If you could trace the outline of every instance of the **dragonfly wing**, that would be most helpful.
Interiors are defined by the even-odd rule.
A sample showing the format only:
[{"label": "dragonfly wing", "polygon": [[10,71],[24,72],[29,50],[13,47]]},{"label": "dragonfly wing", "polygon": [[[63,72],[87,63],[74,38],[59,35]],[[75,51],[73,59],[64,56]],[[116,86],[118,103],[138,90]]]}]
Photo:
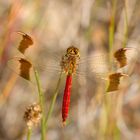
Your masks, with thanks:
[{"label": "dragonfly wing", "polygon": [[107,55],[105,53],[101,52],[98,52],[91,54],[90,57],[86,57],[82,58],[81,59],[78,64],[78,68],[77,73],[84,76],[84,75],[86,76],[87,75],[91,75],[89,76],[94,75],[96,77],[101,79],[105,77],[108,73],[108,66]]},{"label": "dragonfly wing", "polygon": [[[33,46],[33,41],[32,37],[31,37],[25,33],[20,31],[16,33],[20,34],[22,37],[22,39],[21,39],[19,44],[17,48],[21,54],[19,52],[19,56],[18,57],[22,57],[27,60],[31,60],[28,62],[31,62],[33,64],[34,68],[38,70],[39,71],[45,72],[46,70],[47,74],[51,72],[51,73],[60,72],[60,67],[59,63],[61,62],[57,62],[62,58],[59,57],[59,53],[57,51],[57,53],[45,47],[43,47],[43,44],[36,45],[36,42]],[[16,55],[17,57],[17,52],[16,51]],[[13,61],[15,60],[14,58]]]},{"label": "dragonfly wing", "polygon": [[23,58],[19,57],[15,57],[11,59],[8,61],[8,67],[11,69],[20,76],[26,80],[31,81],[32,81],[31,76],[32,78],[33,72],[33,67],[31,63],[27,60]]},{"label": "dragonfly wing", "polygon": [[53,53],[49,51],[48,53],[48,51],[43,49],[44,50],[41,50],[38,52],[40,57],[39,59],[37,56],[35,60],[33,60],[33,64],[36,69],[45,73],[48,75],[48,73],[55,73],[53,74],[57,73],[57,74],[61,72],[60,61],[61,61],[61,57],[58,57],[59,55],[56,56],[59,58],[56,58]]},{"label": "dragonfly wing", "polygon": [[137,56],[137,52],[136,49],[128,47],[124,48],[121,48],[114,53],[114,57],[119,65],[120,69],[121,68],[127,65]]},{"label": "dragonfly wing", "polygon": [[[126,76],[126,74],[124,74],[121,72],[117,72],[118,69],[115,70],[117,71],[111,74],[110,75],[108,59],[107,55],[103,54],[97,54],[97,52],[94,56],[94,54],[91,56],[86,60],[83,60],[79,63],[80,71],[79,68],[77,73],[83,76],[86,75],[88,75],[88,77],[92,77],[92,73],[93,74],[95,78],[106,81],[108,81],[107,92],[115,91],[119,89],[120,81],[123,76]],[[125,66],[130,63],[133,59],[136,53],[136,50],[131,48],[124,48],[117,50],[114,54],[114,56],[119,64],[120,67],[118,68],[121,68]],[[84,66],[83,64],[84,61]]]},{"label": "dragonfly wing", "polygon": [[128,75],[120,73],[112,73],[114,74],[110,74],[108,78],[108,83],[107,92],[112,92],[118,90],[119,88],[121,77],[125,76],[129,76]]},{"label": "dragonfly wing", "polygon": [[23,32],[19,32],[21,31],[17,32],[18,33],[21,35],[22,35],[22,41],[21,39],[20,43],[18,47],[18,50],[23,54],[24,54],[26,50],[31,46],[29,45],[33,45],[33,41],[31,37]]}]

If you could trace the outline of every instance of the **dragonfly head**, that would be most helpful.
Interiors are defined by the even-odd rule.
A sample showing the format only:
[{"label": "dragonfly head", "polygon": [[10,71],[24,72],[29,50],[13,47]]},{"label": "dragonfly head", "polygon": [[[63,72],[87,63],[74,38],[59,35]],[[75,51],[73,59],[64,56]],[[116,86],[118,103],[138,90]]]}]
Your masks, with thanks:
[{"label": "dragonfly head", "polygon": [[67,49],[66,53],[62,58],[60,65],[63,71],[67,74],[71,74],[75,73],[76,69],[77,69],[77,65],[80,58],[80,56],[79,49],[73,46],[71,46]]},{"label": "dragonfly head", "polygon": [[68,47],[67,52],[66,50],[67,55],[72,56],[76,56],[74,57],[80,58],[80,53],[79,49],[73,46],[69,46],[71,47]]}]

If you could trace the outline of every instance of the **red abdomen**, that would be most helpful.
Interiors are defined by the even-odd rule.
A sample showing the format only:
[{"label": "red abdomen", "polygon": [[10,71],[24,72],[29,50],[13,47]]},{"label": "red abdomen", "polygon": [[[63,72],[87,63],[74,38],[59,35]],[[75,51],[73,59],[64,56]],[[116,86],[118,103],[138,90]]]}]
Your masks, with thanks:
[{"label": "red abdomen", "polygon": [[62,111],[62,115],[63,123],[65,123],[68,116],[70,101],[70,95],[72,84],[72,75],[68,75],[66,79],[66,83],[63,97]]}]

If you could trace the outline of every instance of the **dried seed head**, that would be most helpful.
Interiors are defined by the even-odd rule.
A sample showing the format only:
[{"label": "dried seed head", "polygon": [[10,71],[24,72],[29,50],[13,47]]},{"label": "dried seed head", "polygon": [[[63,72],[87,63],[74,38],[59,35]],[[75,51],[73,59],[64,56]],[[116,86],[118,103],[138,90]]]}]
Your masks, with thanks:
[{"label": "dried seed head", "polygon": [[25,112],[24,115],[24,119],[28,127],[29,128],[30,128],[34,125],[37,125],[41,119],[42,115],[42,113],[40,105],[37,103],[35,103],[27,107]]}]

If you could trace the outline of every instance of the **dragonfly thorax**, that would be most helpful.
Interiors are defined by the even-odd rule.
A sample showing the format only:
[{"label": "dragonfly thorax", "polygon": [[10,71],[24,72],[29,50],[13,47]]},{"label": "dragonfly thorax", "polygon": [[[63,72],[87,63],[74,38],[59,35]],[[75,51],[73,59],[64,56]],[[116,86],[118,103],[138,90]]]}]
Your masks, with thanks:
[{"label": "dragonfly thorax", "polygon": [[63,71],[67,74],[72,74],[76,72],[76,67],[77,69],[78,62],[80,58],[80,56],[79,49],[75,47],[72,46],[68,48],[65,55],[63,56],[61,61],[60,65]]}]

